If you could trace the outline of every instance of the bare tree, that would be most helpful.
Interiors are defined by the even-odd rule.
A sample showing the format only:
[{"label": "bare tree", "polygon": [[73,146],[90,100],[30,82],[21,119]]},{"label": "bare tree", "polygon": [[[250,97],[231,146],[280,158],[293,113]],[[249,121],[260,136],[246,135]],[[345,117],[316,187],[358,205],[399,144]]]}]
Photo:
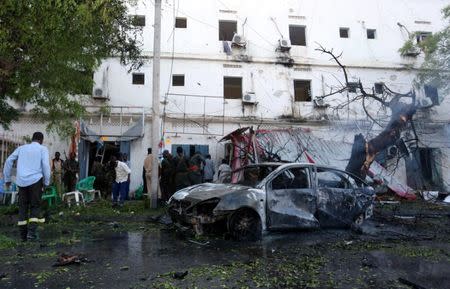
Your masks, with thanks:
[{"label": "bare tree", "polygon": [[[392,91],[383,83],[383,88],[384,92],[382,98],[374,93],[368,93],[365,89],[360,79],[357,84],[360,92],[339,106],[347,106],[356,101],[361,100],[364,111],[371,120],[378,123],[370,114],[365,104],[369,99],[377,101],[383,107],[390,109],[391,113],[390,120],[381,133],[367,141],[362,134],[355,135],[354,141],[351,154],[346,170],[355,174],[364,179],[369,169],[377,154],[391,146],[399,143],[401,136],[401,132],[408,128],[412,128],[414,135],[414,141],[418,141],[417,135],[414,126],[413,117],[417,110],[416,97],[414,89],[405,94]],[[329,50],[320,45],[316,50],[322,53],[330,55],[332,60],[342,69],[344,76],[344,83],[340,82],[341,87],[327,94],[317,97],[320,99],[324,99],[330,96],[340,94],[347,91],[351,88],[354,88],[349,82],[347,70],[340,60],[342,53],[338,55],[334,54],[333,49]]]}]

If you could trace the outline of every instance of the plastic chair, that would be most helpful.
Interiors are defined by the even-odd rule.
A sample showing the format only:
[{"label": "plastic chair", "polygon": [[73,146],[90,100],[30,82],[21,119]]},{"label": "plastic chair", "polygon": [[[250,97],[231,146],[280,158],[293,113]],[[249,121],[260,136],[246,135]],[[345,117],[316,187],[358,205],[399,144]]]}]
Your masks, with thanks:
[{"label": "plastic chair", "polygon": [[62,200],[67,202],[69,207],[71,206],[73,198],[74,200],[75,198],[76,205],[79,206],[80,204],[80,202],[83,206],[85,205],[85,201],[84,196],[80,191],[72,191],[74,192],[70,192],[63,194],[62,199]]},{"label": "plastic chair", "polygon": [[4,204],[6,204],[6,198],[8,194],[11,195],[11,201],[10,203],[11,205],[15,203],[17,198],[18,193],[16,184],[14,183],[12,183],[10,188],[7,190],[4,188],[5,184],[3,179],[1,179],[0,182],[0,193],[2,196],[3,205]]},{"label": "plastic chair", "polygon": [[142,199],[143,195],[143,189],[144,189],[143,185],[140,185],[138,189],[135,192],[135,199],[139,200]]},{"label": "plastic chair", "polygon": [[45,189],[44,193],[41,198],[42,200],[46,200],[48,203],[49,207],[51,207],[57,203],[58,197],[56,189],[56,187],[52,186],[50,186]]},{"label": "plastic chair", "polygon": [[84,179],[80,180],[76,185],[76,190],[82,193],[83,193],[85,201],[88,202],[92,202],[95,198],[96,193],[100,199],[101,197],[101,193],[99,190],[95,190],[93,186],[95,181],[95,176],[89,176]]}]

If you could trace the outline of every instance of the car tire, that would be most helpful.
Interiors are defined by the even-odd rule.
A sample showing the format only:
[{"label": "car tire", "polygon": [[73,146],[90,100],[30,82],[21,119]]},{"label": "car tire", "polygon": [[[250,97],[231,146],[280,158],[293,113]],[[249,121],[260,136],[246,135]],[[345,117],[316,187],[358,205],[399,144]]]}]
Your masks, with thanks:
[{"label": "car tire", "polygon": [[258,214],[254,211],[250,209],[240,209],[235,212],[231,215],[229,222],[229,231],[233,239],[240,241],[256,241],[261,239],[262,235],[262,231],[261,220]]}]

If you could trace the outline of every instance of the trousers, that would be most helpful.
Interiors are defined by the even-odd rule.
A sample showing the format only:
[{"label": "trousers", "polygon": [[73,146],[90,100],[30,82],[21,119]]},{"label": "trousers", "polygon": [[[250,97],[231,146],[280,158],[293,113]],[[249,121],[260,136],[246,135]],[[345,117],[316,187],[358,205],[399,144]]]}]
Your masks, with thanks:
[{"label": "trousers", "polygon": [[127,181],[118,183],[119,182],[114,181],[112,188],[113,199],[113,203],[117,203],[119,198],[119,203],[122,204],[123,204],[126,198],[127,191],[127,186],[128,182]]},{"label": "trousers", "polygon": [[35,238],[36,236],[36,231],[38,223],[44,223],[46,219],[40,218],[40,205],[43,188],[43,181],[42,179],[37,182],[29,186],[25,187],[19,187],[18,194],[19,214],[19,218],[18,225],[20,229],[20,233],[22,240],[26,240],[28,234],[28,237]]}]

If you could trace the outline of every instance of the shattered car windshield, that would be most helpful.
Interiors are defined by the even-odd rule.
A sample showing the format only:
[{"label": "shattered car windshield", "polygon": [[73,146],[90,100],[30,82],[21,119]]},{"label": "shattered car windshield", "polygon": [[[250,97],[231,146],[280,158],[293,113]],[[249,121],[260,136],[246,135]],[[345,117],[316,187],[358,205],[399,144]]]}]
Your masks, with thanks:
[{"label": "shattered car windshield", "polygon": [[235,172],[235,174],[238,174],[237,181],[238,182],[233,182],[237,184],[253,187],[256,187],[263,179],[273,171],[278,168],[278,165],[266,165],[264,166],[252,166],[246,167]]}]

